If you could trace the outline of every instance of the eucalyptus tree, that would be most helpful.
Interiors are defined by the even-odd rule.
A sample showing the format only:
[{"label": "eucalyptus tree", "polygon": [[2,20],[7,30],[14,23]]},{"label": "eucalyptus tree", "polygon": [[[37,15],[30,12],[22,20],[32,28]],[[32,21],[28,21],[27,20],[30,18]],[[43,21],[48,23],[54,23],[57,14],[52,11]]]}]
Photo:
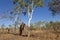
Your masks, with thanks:
[{"label": "eucalyptus tree", "polygon": [[36,7],[42,7],[43,5],[43,0],[26,0],[26,5],[25,5],[28,15],[28,39],[30,36],[30,21],[31,21],[34,10]]},{"label": "eucalyptus tree", "polygon": [[7,9],[7,10],[3,12],[0,16],[0,19],[7,19],[12,22],[10,23],[12,24],[13,19],[14,21],[14,16],[10,14],[12,13],[10,9]]},{"label": "eucalyptus tree", "polygon": [[49,10],[53,12],[51,13],[54,15],[60,14],[60,0],[50,0],[48,3]]},{"label": "eucalyptus tree", "polygon": [[[7,19],[11,21],[10,25],[14,24],[11,22],[15,22],[14,21],[15,16],[11,14],[14,12],[10,10],[10,9],[8,10],[7,10],[0,15],[0,19]],[[8,14],[7,15],[7,13],[8,13]]]},{"label": "eucalyptus tree", "polygon": [[13,0],[13,2],[14,4],[19,3],[21,8],[24,8],[26,10],[22,13],[27,14],[28,12],[28,38],[30,35],[30,22],[32,18],[33,12],[36,7],[42,7],[43,5],[44,0]]},{"label": "eucalyptus tree", "polygon": [[[15,16],[15,30],[16,32],[16,28],[18,24],[18,19],[19,21],[20,14],[24,14],[25,16],[25,12],[23,11],[24,9],[23,3],[22,6],[20,3],[18,3],[19,0],[12,0],[12,3],[15,5],[13,10],[15,10],[10,14],[14,14]],[[19,1],[22,1],[21,3],[22,3],[24,2],[22,0]],[[14,31],[14,33],[15,33],[15,32]]]}]

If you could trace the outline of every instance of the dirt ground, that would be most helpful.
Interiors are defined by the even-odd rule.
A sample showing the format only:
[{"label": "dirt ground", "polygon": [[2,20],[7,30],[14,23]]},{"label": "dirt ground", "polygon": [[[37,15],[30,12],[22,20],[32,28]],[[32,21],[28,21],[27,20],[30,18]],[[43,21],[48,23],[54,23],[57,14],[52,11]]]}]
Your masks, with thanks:
[{"label": "dirt ground", "polygon": [[[29,40],[60,40],[60,33],[56,33],[46,30],[34,30],[30,31],[30,36]],[[21,37],[18,33],[14,34],[10,32],[9,34],[7,31],[2,32],[0,29],[0,40],[27,40],[28,37],[25,31],[24,31],[22,36]]]}]

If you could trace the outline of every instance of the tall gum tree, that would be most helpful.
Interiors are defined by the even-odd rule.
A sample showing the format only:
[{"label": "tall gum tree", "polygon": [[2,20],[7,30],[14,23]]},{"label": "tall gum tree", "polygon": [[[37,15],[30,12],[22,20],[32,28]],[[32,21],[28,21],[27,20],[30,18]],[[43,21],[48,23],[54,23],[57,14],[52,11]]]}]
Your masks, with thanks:
[{"label": "tall gum tree", "polygon": [[[23,3],[23,1],[20,2],[20,3],[18,2],[19,0],[12,0],[12,2],[14,4],[13,11],[10,13],[15,16],[15,28],[14,28],[14,33],[16,33],[16,28],[18,24],[19,17],[22,12],[25,15],[25,13],[23,12],[24,6],[22,3]],[[20,4],[21,3],[21,4]],[[22,5],[21,4],[22,4]]]},{"label": "tall gum tree", "polygon": [[33,14],[35,8],[38,7],[43,7],[43,0],[26,0],[26,5],[28,6],[25,6],[27,10],[28,16],[28,40],[29,40],[30,34],[30,24]]},{"label": "tall gum tree", "polygon": [[32,18],[33,13],[35,8],[39,7],[43,7],[44,0],[13,0],[13,2],[14,4],[19,3],[20,7],[26,10],[22,13],[27,14],[28,12],[28,40],[29,40],[30,34],[30,22]]}]

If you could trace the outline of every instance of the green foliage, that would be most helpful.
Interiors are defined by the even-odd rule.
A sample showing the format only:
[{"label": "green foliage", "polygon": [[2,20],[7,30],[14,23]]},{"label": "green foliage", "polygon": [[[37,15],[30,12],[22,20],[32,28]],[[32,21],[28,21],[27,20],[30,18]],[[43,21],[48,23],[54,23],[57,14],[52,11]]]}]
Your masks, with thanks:
[{"label": "green foliage", "polygon": [[37,28],[33,25],[35,24],[30,24],[30,30],[36,30]]},{"label": "green foliage", "polygon": [[34,28],[33,24],[31,24],[30,29],[33,29]]},{"label": "green foliage", "polygon": [[55,22],[51,21],[45,24],[47,29],[55,29],[53,30],[59,29],[60,31],[60,22]]},{"label": "green foliage", "polygon": [[52,11],[52,15],[55,15],[60,14],[60,0],[50,0],[48,3],[49,10]]},{"label": "green foliage", "polygon": [[17,5],[14,7],[14,11],[15,10],[20,7]]},{"label": "green foliage", "polygon": [[40,21],[36,22],[34,24],[35,27],[40,28],[44,26],[44,22]]},{"label": "green foliage", "polygon": [[39,21],[37,22],[36,22],[30,25],[32,26],[29,28],[34,29],[45,29],[45,24],[44,26],[45,22]]},{"label": "green foliage", "polygon": [[38,3],[37,5],[41,7],[43,7],[43,2],[44,4],[43,0],[39,2]]},{"label": "green foliage", "polygon": [[48,30],[50,28],[50,24],[47,22],[46,21],[45,25]]},{"label": "green foliage", "polygon": [[12,3],[15,4],[19,1],[17,0],[12,0]]},{"label": "green foliage", "polygon": [[[32,2],[35,8],[36,5],[38,8],[38,6],[42,7],[44,2],[44,0],[26,0],[27,3],[24,2],[24,0],[19,0],[16,2],[20,3],[21,6],[25,6],[27,9],[28,6],[31,7]],[[29,9],[31,9],[30,7]],[[30,12],[31,12],[31,11],[30,10]]]},{"label": "green foliage", "polygon": [[[29,10],[29,12],[32,12],[32,8],[33,9],[37,7],[43,7],[44,0],[26,0],[26,4],[24,0],[12,0],[13,4],[16,4],[15,8],[14,6],[14,11],[18,12],[19,10],[20,12],[24,9],[28,10],[24,12],[22,12],[25,16],[28,11]],[[33,3],[33,4],[32,5],[32,3]],[[29,6],[29,9],[28,8]]]},{"label": "green foliage", "polygon": [[26,15],[26,12],[23,12],[24,15]]},{"label": "green foliage", "polygon": [[10,14],[12,15],[13,13],[11,10]]},{"label": "green foliage", "polygon": [[25,6],[24,0],[18,0],[18,2],[19,2],[21,6]]}]

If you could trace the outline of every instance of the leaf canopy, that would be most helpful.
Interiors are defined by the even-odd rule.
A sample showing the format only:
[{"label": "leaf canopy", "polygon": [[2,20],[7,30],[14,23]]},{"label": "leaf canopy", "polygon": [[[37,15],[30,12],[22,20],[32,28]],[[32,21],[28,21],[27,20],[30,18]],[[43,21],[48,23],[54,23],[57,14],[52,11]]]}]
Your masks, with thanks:
[{"label": "leaf canopy", "polygon": [[53,15],[60,14],[60,0],[52,0],[48,2],[48,5],[50,12],[51,10]]},{"label": "leaf canopy", "polygon": [[[32,8],[33,9],[37,7],[43,7],[44,0],[13,0],[14,5],[15,4],[19,3],[19,4],[22,9],[24,9],[24,7],[27,11],[28,13],[28,6],[29,8],[29,12],[32,12]],[[19,6],[17,6],[13,9],[16,10]],[[27,12],[22,12],[25,14]]]}]

